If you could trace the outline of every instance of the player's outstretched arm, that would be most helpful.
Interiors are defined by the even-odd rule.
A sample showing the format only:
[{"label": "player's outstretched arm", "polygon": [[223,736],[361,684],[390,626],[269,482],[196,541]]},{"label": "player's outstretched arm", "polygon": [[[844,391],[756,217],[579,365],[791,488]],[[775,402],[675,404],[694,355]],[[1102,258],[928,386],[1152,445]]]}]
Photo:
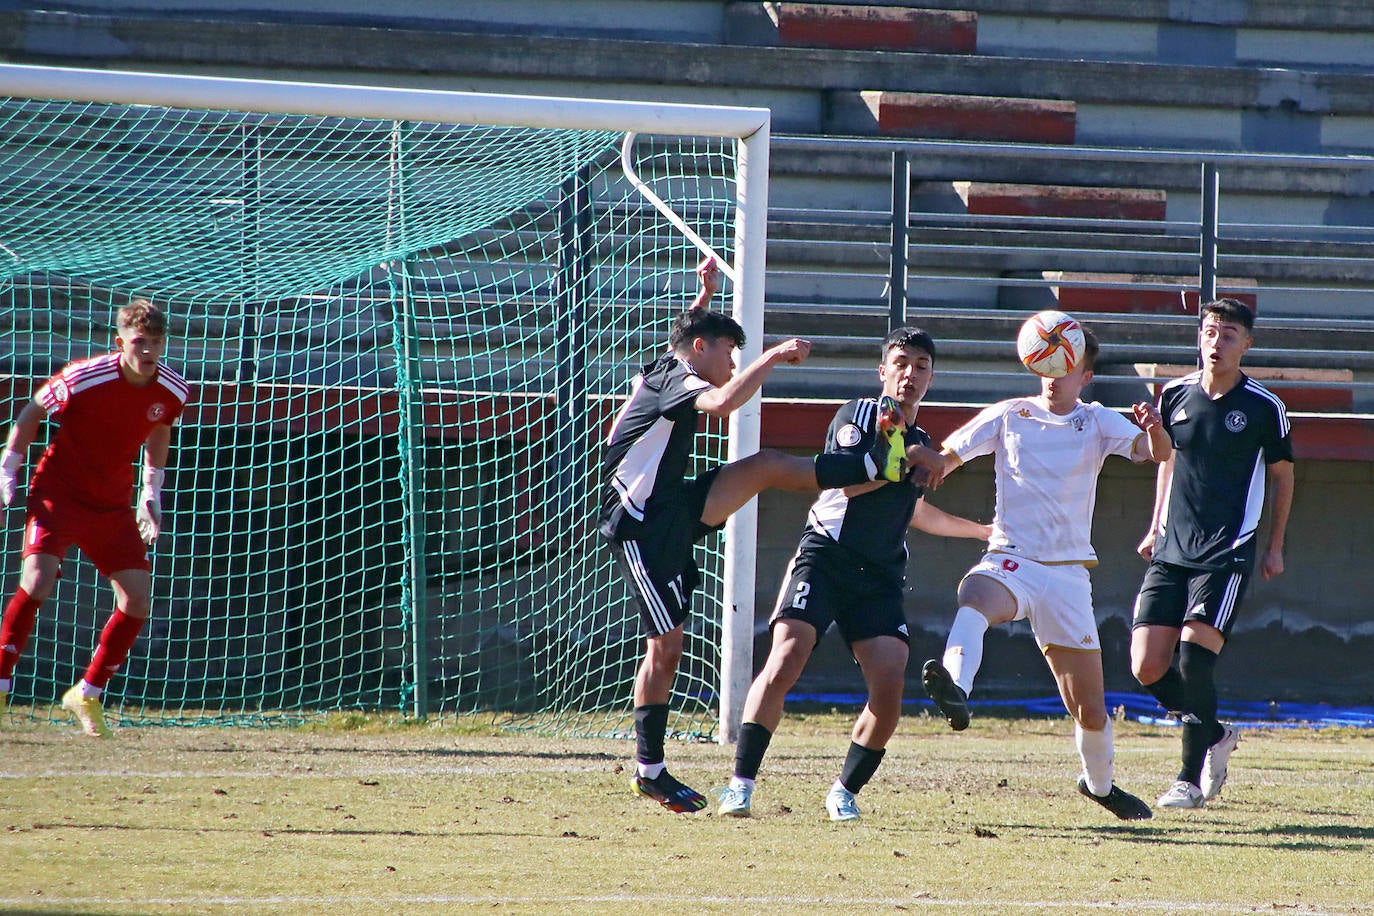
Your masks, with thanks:
[{"label": "player's outstretched arm", "polygon": [[762,385],[775,366],[781,363],[798,364],[805,360],[811,349],[811,343],[805,340],[793,338],[771,347],[721,387],[706,390],[696,398],[695,405],[697,409],[714,417],[724,418],[745,404]]},{"label": "player's outstretched arm", "polygon": [[0,458],[0,505],[10,506],[18,489],[19,473],[28,450],[33,441],[46,414],[45,409],[36,401],[30,400],[22,409],[10,430],[5,449]]},{"label": "player's outstretched arm", "polygon": [[709,306],[715,294],[719,290],[721,272],[715,257],[711,255],[697,265],[696,272],[699,279],[699,290],[692,304],[693,308],[705,308]]},{"label": "player's outstretched arm", "polygon": [[992,525],[980,523],[964,517],[954,515],[928,503],[923,496],[917,503],[909,524],[913,528],[936,536],[956,538],[967,538],[986,541],[992,536]]},{"label": "player's outstretched arm", "polygon": [[1290,515],[1294,486],[1294,467],[1292,462],[1280,461],[1269,465],[1267,470],[1270,510],[1270,532],[1268,544],[1260,562],[1260,570],[1263,579],[1267,580],[1279,575],[1284,571],[1284,548],[1287,523]]},{"label": "player's outstretched arm", "polygon": [[1167,432],[1163,427],[1162,416],[1155,406],[1147,402],[1133,404],[1133,413],[1135,422],[1147,434],[1147,452],[1139,455],[1139,446],[1131,458],[1137,461],[1148,459],[1158,464],[1167,460],[1172,454],[1172,443]]},{"label": "player's outstretched arm", "polygon": [[160,533],[162,518],[160,500],[166,465],[170,449],[171,427],[159,424],[149,434],[144,446],[144,461],[141,478],[141,485],[136,504],[136,519],[142,539],[150,545],[156,541]]},{"label": "player's outstretched arm", "polygon": [[1151,560],[1156,540],[1160,518],[1168,489],[1168,483],[1172,472],[1174,458],[1171,451],[1170,456],[1158,466],[1154,504],[1149,528],[1137,548],[1137,553],[1146,560]]}]

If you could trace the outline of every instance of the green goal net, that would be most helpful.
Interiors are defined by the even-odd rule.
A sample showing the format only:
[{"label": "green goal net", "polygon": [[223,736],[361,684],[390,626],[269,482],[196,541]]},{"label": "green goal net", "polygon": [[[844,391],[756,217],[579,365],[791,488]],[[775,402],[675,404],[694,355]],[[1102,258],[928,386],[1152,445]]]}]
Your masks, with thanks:
[{"label": "green goal net", "polygon": [[[115,723],[256,723],[312,717],[334,709],[430,715],[490,714],[511,725],[574,735],[627,731],[633,674],[643,646],[637,619],[595,529],[601,439],[634,371],[663,348],[670,319],[692,299],[703,245],[732,263],[739,243],[739,138],[657,129],[653,106],[489,99],[459,94],[327,89],[282,100],[249,81],[150,77],[119,88],[106,75],[53,101],[9,90],[0,105],[0,259],[0,336],[10,417],[47,376],[69,361],[109,350],[114,311],[134,294],[153,299],[173,318],[166,361],[196,386],[175,438],[163,501],[168,521],[154,553],[154,612],[105,701]],[[43,719],[84,667],[113,602],[108,585],[74,549],[16,673],[12,705]],[[699,558],[707,575],[677,686],[675,732],[712,735],[720,701],[724,555],[721,542],[707,541]],[[23,510],[6,509],[6,597],[14,588]],[[716,423],[703,436],[702,463],[724,460],[729,430]],[[456,117],[445,107],[455,100],[503,114],[495,124]],[[214,89],[211,104],[149,103],[183,93]],[[630,169],[667,207],[656,207],[625,173]],[[22,471],[30,474],[46,438],[41,433]],[[287,110],[253,109],[263,97]]]}]

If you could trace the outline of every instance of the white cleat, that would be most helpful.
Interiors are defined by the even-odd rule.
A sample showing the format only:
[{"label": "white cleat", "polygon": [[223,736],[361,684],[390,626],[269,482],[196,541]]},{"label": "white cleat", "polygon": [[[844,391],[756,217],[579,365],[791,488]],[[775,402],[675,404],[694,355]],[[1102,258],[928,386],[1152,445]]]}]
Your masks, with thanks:
[{"label": "white cleat", "polygon": [[840,786],[833,786],[825,798],[825,806],[831,820],[837,822],[846,822],[858,820],[861,816],[854,794]]},{"label": "white cleat", "polygon": [[1229,758],[1238,745],[1240,737],[1239,729],[1234,725],[1223,723],[1223,736],[1208,749],[1202,771],[1200,788],[1206,801],[1211,801],[1220,795],[1227,778]]},{"label": "white cleat", "polygon": [[1204,807],[1206,801],[1200,788],[1190,783],[1181,780],[1175,782],[1165,793],[1158,798],[1156,803],[1158,807],[1193,809]]}]

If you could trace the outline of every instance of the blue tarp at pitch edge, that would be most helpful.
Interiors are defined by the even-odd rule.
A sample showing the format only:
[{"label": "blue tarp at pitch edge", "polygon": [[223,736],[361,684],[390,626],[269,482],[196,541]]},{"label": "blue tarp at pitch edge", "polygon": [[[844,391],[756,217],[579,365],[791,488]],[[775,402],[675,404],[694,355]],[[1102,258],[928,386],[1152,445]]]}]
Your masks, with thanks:
[{"label": "blue tarp at pitch edge", "polygon": [[[1221,719],[1243,726],[1280,728],[1301,727],[1337,727],[1374,728],[1374,706],[1340,707],[1324,704],[1259,702],[1221,702],[1217,713]],[[1107,692],[1106,705],[1111,712],[1123,707],[1128,718],[1145,724],[1178,725],[1178,720],[1167,716],[1153,697],[1143,694]],[[1018,699],[970,701],[970,708],[1021,710],[1034,715],[1067,716],[1061,698],[1057,696]],[[787,701],[839,705],[862,705],[867,697],[857,694],[821,693],[788,694]],[[907,698],[903,705],[933,709],[933,703],[926,698]]]}]

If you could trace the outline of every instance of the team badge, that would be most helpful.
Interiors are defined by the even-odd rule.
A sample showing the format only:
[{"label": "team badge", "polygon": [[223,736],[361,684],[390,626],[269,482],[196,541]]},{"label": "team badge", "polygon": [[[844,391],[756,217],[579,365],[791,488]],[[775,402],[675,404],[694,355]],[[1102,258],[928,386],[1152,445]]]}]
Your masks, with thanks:
[{"label": "team badge", "polygon": [[1225,418],[1225,425],[1228,430],[1234,433],[1238,433],[1246,428],[1248,419],[1245,413],[1239,410],[1233,410],[1228,412]]},{"label": "team badge", "polygon": [[849,448],[858,444],[862,437],[862,432],[859,427],[851,423],[844,426],[839,430],[836,436],[836,441],[839,446],[845,448]]},{"label": "team badge", "polygon": [[165,416],[166,412],[166,407],[162,402],[158,402],[149,406],[146,416],[150,422],[157,422]]},{"label": "team badge", "polygon": [[65,381],[61,377],[52,379],[49,387],[49,391],[51,396],[56,403],[65,405],[68,401],[70,397],[70,391]]},{"label": "team badge", "polygon": [[1075,432],[1082,433],[1085,428],[1085,424],[1084,419],[1080,416],[1076,416],[1071,420],[1071,424]]}]

